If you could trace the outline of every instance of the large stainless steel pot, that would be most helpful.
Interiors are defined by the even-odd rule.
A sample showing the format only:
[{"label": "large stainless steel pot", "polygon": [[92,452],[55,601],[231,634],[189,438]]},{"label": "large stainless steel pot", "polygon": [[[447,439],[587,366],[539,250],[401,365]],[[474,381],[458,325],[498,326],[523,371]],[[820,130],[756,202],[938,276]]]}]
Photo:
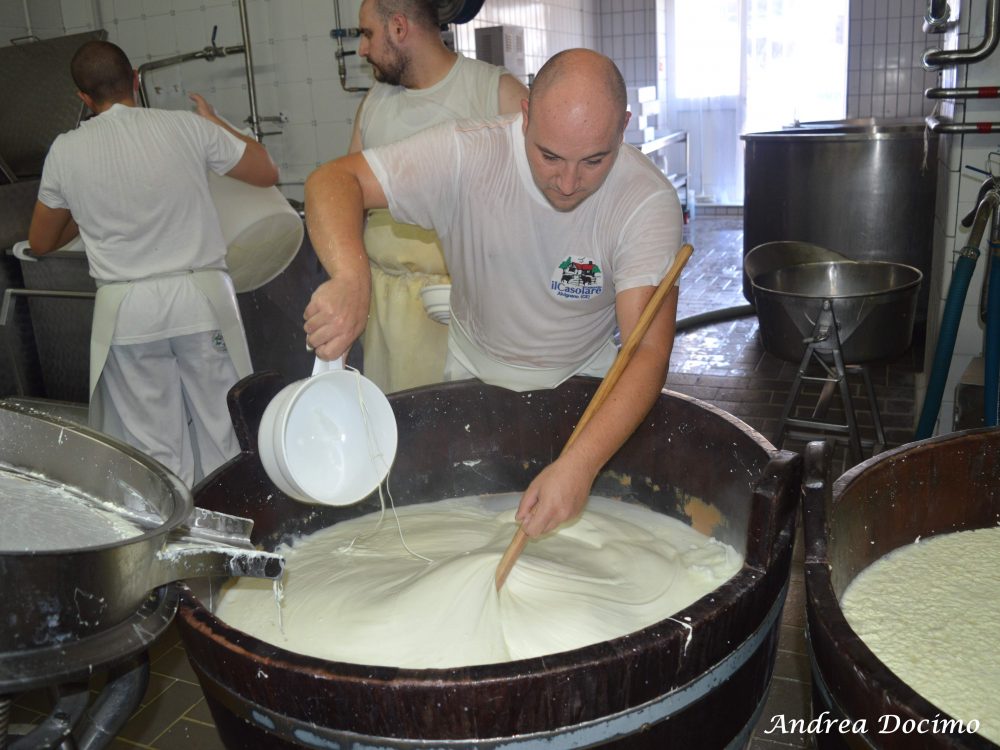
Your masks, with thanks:
[{"label": "large stainless steel pot", "polygon": [[0,551],[0,653],[50,646],[79,639],[116,625],[137,611],[153,589],[165,583],[191,577],[242,575],[273,578],[281,575],[284,563],[281,556],[228,544],[252,526],[244,519],[198,511],[187,488],[161,465],[129,447],[82,426],[38,413],[24,405],[0,403],[0,461],[21,471],[76,488],[116,507],[145,530],[138,536],[102,546],[48,551]]},{"label": "large stainless steel pot", "polygon": [[[805,353],[807,339],[811,339],[825,302],[830,301],[844,362],[852,364],[893,358],[903,353],[911,345],[917,297],[923,275],[918,269],[898,263],[842,261],[799,264],[760,274],[752,280],[753,298],[757,313],[762,344],[769,353],[791,362],[800,362]],[[828,331],[826,339],[817,343],[816,351],[822,354],[831,354],[835,343],[833,331]]]},{"label": "large stainless steel pot", "polygon": [[851,259],[839,253],[810,243],[795,241],[774,241],[757,246],[744,256],[743,268],[746,275],[751,281],[762,274],[788,267],[807,263],[845,261]]},{"label": "large stainless steel pot", "polygon": [[[885,261],[909,264],[928,276],[931,272],[932,246],[938,162],[938,135],[928,132],[922,119],[861,119],[805,123],[778,131],[750,133],[741,136],[745,146],[744,255],[764,242],[792,240],[812,243],[837,251],[856,261]],[[916,321],[925,321],[929,290],[923,289],[918,297]],[[752,302],[750,279],[744,275],[744,296]]]}]

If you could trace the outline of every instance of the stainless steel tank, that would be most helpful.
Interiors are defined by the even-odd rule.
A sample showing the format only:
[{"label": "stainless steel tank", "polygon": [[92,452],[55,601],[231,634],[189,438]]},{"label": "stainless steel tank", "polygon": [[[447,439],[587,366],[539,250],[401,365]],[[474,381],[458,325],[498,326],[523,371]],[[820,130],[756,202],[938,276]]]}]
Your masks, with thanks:
[{"label": "stainless steel tank", "polygon": [[[926,130],[922,120],[882,120],[868,119],[806,123],[778,131],[743,134],[745,153],[744,254],[766,242],[790,240],[813,243],[838,252],[854,260],[890,261],[913,266],[930,278],[937,164],[938,136]],[[921,336],[926,316],[929,284],[918,294],[916,335]],[[744,296],[752,301],[750,282],[744,274]]]}]

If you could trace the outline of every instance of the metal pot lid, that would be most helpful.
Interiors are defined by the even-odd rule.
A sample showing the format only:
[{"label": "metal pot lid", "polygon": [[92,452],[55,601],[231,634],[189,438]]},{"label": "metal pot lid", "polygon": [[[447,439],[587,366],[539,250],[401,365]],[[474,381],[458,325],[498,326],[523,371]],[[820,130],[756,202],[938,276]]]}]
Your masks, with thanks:
[{"label": "metal pot lid", "polygon": [[0,110],[0,151],[10,170],[20,180],[40,175],[46,154],[57,135],[77,127],[86,108],[76,95],[76,87],[69,73],[70,62],[77,49],[86,41],[107,38],[106,30],[98,30],[0,47],[0,100],[5,104]]},{"label": "metal pot lid", "polygon": [[472,20],[482,7],[484,0],[438,0],[437,4],[439,21],[442,24],[454,23],[461,24]]}]

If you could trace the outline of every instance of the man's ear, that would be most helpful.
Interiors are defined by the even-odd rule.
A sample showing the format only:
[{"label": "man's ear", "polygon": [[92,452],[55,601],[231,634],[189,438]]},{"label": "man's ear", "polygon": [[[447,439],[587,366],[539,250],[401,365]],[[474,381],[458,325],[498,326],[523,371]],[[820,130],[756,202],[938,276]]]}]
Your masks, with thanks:
[{"label": "man's ear", "polygon": [[529,100],[526,98],[521,100],[522,122],[522,131],[526,132],[527,127],[528,123],[529,109]]},{"label": "man's ear", "polygon": [[403,41],[409,33],[409,27],[408,20],[404,14],[396,13],[391,15],[388,25],[388,29],[393,40],[398,43]]},{"label": "man's ear", "polygon": [[78,90],[76,93],[77,97],[81,100],[90,111],[96,113],[95,105],[92,98],[88,95],[83,92]]},{"label": "man's ear", "polygon": [[630,121],[632,113],[630,110],[626,110],[625,116],[622,128],[622,139],[624,142],[624,133],[627,126]]}]

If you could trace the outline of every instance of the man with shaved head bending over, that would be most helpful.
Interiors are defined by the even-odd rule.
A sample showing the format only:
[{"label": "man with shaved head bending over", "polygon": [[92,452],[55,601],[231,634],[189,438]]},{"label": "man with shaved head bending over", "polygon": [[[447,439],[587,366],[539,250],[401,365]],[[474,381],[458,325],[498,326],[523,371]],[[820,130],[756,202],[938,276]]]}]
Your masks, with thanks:
[{"label": "man with shaved head bending over", "polygon": [[[679,199],[667,178],[640,152],[622,141],[629,116],[624,83],[613,61],[591,50],[573,49],[556,54],[540,70],[520,114],[490,120],[447,123],[400,142],[350,155],[323,165],[306,182],[306,214],[313,246],[331,277],[315,291],[304,313],[307,341],[324,360],[339,357],[364,328],[371,284],[362,236],[364,209],[387,206],[394,219],[437,230],[452,279],[447,379],[471,378],[516,390],[552,388],[576,373],[603,377],[617,354],[613,339],[616,324],[625,341],[680,248],[683,220]],[[677,289],[672,290],[614,389],[573,444],[535,478],[523,496],[516,516],[528,537],[546,533],[582,512],[596,474],[644,418],[664,385],[674,332]]]}]

